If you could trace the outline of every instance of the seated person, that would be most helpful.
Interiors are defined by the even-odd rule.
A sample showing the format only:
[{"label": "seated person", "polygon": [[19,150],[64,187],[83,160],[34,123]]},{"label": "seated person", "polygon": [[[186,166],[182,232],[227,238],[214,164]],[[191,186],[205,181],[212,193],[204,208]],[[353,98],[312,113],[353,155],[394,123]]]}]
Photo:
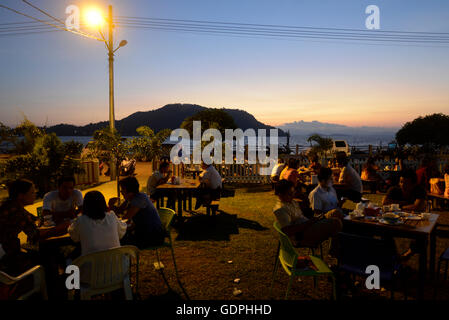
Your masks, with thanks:
[{"label": "seated person", "polygon": [[104,174],[106,176],[110,176],[110,168],[108,163],[106,162],[108,161],[101,161],[99,165],[99,175],[103,175],[103,170],[105,171]]},{"label": "seated person", "polygon": [[444,171],[445,189],[444,196],[447,197],[449,197],[449,164],[446,164],[445,169],[444,167]]},{"label": "seated person", "polygon": [[168,202],[167,206],[173,208],[175,203],[175,194],[172,192],[157,190],[157,186],[167,183],[173,173],[170,169],[170,162],[161,162],[158,170],[154,171],[152,175],[149,178],[147,182],[147,193],[151,199],[156,200],[163,196],[168,196]]},{"label": "seated person", "polygon": [[[424,211],[426,206],[426,192],[423,187],[417,184],[416,172],[411,169],[406,169],[401,172],[400,176],[399,187],[392,187],[388,190],[386,195],[383,200],[382,205],[399,204],[402,210],[407,211]],[[405,260],[410,258],[414,253],[419,252],[419,249],[416,242],[412,241],[409,249],[402,253],[401,257]]]},{"label": "seated person", "polygon": [[393,171],[402,171],[406,169],[406,166],[404,164],[404,160],[402,158],[398,157],[396,158],[395,159],[395,165],[393,167]]},{"label": "seated person", "polygon": [[297,159],[291,158],[288,161],[288,166],[284,168],[280,175],[279,179],[282,180],[287,180],[293,183],[295,189],[298,185],[299,179],[299,174],[298,170],[299,162]]},{"label": "seated person", "polygon": [[131,160],[127,158],[123,160],[120,165],[120,175],[133,175],[135,170],[136,162],[136,160],[132,159]]},{"label": "seated person", "polygon": [[272,182],[278,182],[280,177],[281,172],[282,172],[285,167],[284,159],[280,158],[279,157],[277,164],[273,167],[270,178]]},{"label": "seated person", "polygon": [[361,201],[362,193],[362,184],[361,179],[359,175],[355,170],[349,163],[349,160],[345,152],[337,152],[337,165],[341,170],[338,182],[339,183],[334,185],[339,199],[343,197],[350,199],[352,201],[357,203]]},{"label": "seated person", "polygon": [[83,201],[83,197],[81,191],[77,189],[74,189],[75,181],[74,177],[62,177],[58,179],[58,189],[47,193],[43,199],[43,215],[53,215],[53,220],[57,223],[66,220],[74,219],[82,209]]},{"label": "seated person", "polygon": [[321,164],[319,162],[318,156],[315,155],[311,157],[309,161],[310,161],[310,165],[309,167],[312,171],[314,174],[318,174],[319,171],[321,167]]},{"label": "seated person", "polygon": [[422,161],[419,169],[416,170],[416,174],[417,178],[416,184],[422,186],[427,192],[430,188],[429,181],[430,177],[428,175],[429,169],[430,159],[426,157]]},{"label": "seated person", "polygon": [[132,230],[128,231],[123,239],[122,244],[129,244],[137,246],[140,249],[155,245],[159,245],[163,243],[165,235],[158,212],[146,194],[139,192],[139,183],[135,177],[127,177],[119,181],[120,191],[126,201],[119,207],[115,207],[114,210],[116,214],[123,214],[123,220],[127,220],[132,221],[133,225]]},{"label": "seated person", "polygon": [[361,179],[369,182],[370,189],[371,193],[376,193],[377,191],[377,187],[378,183],[381,179],[377,172],[379,168],[375,163],[375,162],[374,158],[370,157],[365,164],[362,170]]},{"label": "seated person", "polygon": [[222,178],[218,172],[212,164],[205,164],[203,161],[202,166],[203,171],[199,177],[201,183],[198,189],[197,199],[195,207],[195,210],[199,208],[201,205],[210,203],[210,201],[220,198],[220,194],[222,187]]},{"label": "seated person", "polygon": [[292,182],[285,180],[281,180],[276,184],[275,192],[279,199],[274,208],[273,212],[284,233],[290,237],[295,246],[315,246],[330,237],[336,236],[342,228],[342,222],[339,215],[330,215],[326,218],[321,219],[315,218],[308,219],[304,216],[297,202],[293,200],[295,192],[294,186]]},{"label": "seated person", "polygon": [[[51,229],[43,230],[39,230],[36,225],[37,218],[26,210],[25,206],[33,204],[35,199],[35,188],[31,181],[24,179],[20,179],[13,182],[8,185],[9,198],[0,205],[0,243],[3,251],[3,255],[0,259],[0,270],[12,276],[17,276],[36,265],[43,264],[40,257],[30,252],[22,252],[19,235],[23,231],[27,236],[29,243],[35,243],[46,238],[66,233],[68,224],[63,224]],[[26,278],[23,283],[21,281],[14,290],[8,290],[0,285],[0,291],[14,291],[17,295],[21,292],[25,292],[33,285],[25,281],[33,278]],[[6,297],[10,299],[15,297]]]},{"label": "seated person", "polygon": [[101,251],[120,246],[120,239],[125,235],[127,227],[126,223],[119,220],[113,211],[109,213],[104,196],[98,191],[91,191],[85,194],[82,215],[78,217],[70,226],[68,231],[73,241],[77,242],[81,242],[81,254],[84,255],[95,252]]},{"label": "seated person", "polygon": [[339,214],[343,217],[341,209],[340,210],[341,204],[337,198],[337,194],[333,186],[333,179],[332,170],[328,168],[321,168],[318,174],[318,179],[319,183],[317,187],[309,194],[309,200],[311,208],[314,212],[315,216],[323,215],[323,213],[325,217],[333,216]]},{"label": "seated person", "polygon": [[383,200],[383,205],[398,204],[400,205],[402,210],[407,211],[424,211],[426,206],[426,192],[423,187],[417,184],[417,179],[415,171],[411,169],[407,169],[401,172],[400,177],[399,186],[392,187],[388,190],[386,195]]}]

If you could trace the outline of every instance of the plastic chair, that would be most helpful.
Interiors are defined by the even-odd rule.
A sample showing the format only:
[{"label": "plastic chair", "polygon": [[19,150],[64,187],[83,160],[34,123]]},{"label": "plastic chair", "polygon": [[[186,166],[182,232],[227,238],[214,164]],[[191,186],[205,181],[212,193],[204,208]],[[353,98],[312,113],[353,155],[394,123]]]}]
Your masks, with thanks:
[{"label": "plastic chair", "polygon": [[[89,300],[92,296],[106,293],[114,291],[118,289],[123,288],[125,295],[127,301],[133,298],[130,281],[131,257],[136,258],[136,293],[138,289],[139,259],[139,251],[137,247],[133,246],[123,246],[102,251],[96,252],[82,256],[73,261],[72,264],[79,267],[81,273],[88,270],[90,271],[86,278],[81,280],[80,296],[81,300]],[[70,297],[73,300],[73,291]]]},{"label": "plastic chair", "polygon": [[[165,232],[165,237],[169,239],[166,242],[164,238],[164,243],[156,246],[153,246],[142,249],[142,251],[147,250],[154,250],[156,253],[158,263],[160,266],[161,262],[158,250],[162,248],[170,248],[171,253],[174,265],[175,272],[178,283],[183,292],[187,299],[190,299],[184,288],[179,278],[173,246],[170,230],[171,230],[171,225],[173,218],[175,214],[175,211],[169,208],[157,208],[162,225]],[[162,270],[160,270],[167,284],[168,285]]]},{"label": "plastic chair", "polygon": [[38,265],[30,269],[17,277],[13,277],[9,275],[4,272],[0,271],[0,282],[6,285],[10,286],[15,284],[29,276],[33,276],[33,288],[29,291],[23,294],[16,299],[19,300],[24,300],[31,296],[31,295],[36,293],[40,293],[43,299],[46,300],[48,299],[45,281],[45,274],[44,270],[42,266]]},{"label": "plastic chair", "polygon": [[284,270],[290,277],[285,297],[287,299],[294,277],[306,276],[310,276],[314,277],[314,281],[318,276],[327,276],[332,278],[332,296],[334,300],[336,297],[336,293],[335,278],[333,273],[324,261],[315,256],[309,256],[313,263],[317,268],[319,270],[305,270],[297,268],[297,264],[299,255],[293,246],[290,240],[286,234],[282,232],[281,228],[277,220],[274,224],[275,230],[279,233],[280,239],[280,250],[275,264],[270,291],[270,298],[271,296],[276,272],[280,262]]},{"label": "plastic chair", "polygon": [[[339,248],[338,257],[338,267],[340,271],[346,272],[358,276],[367,277],[366,268],[371,265],[377,266],[380,271],[380,283],[386,281],[392,284],[391,289],[391,298],[394,299],[394,285],[400,274],[401,267],[394,242],[386,240],[352,234],[342,233],[338,233],[338,244]],[[408,296],[405,293],[405,298]]]},{"label": "plastic chair", "polygon": [[39,207],[37,207],[36,210],[37,215],[38,219],[42,220],[43,218],[43,207],[41,206]]}]

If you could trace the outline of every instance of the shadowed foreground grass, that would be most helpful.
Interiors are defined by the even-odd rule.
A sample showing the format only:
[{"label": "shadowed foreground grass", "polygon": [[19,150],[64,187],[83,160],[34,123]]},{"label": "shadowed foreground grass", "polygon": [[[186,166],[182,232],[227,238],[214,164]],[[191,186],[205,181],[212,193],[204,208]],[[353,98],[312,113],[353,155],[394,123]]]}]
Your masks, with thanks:
[{"label": "shadowed foreground grass", "polygon": [[[203,208],[195,214],[184,214],[187,218],[183,224],[176,223],[172,231],[179,274],[184,287],[191,299],[269,299],[269,295],[278,237],[273,228],[274,216],[271,212],[276,200],[270,187],[254,187],[237,189],[234,198],[223,198],[220,203],[220,212],[215,218],[206,216]],[[177,283],[169,249],[162,249],[161,258],[165,266],[164,273],[172,290],[168,289],[160,273],[154,269],[153,263],[157,260],[154,252],[144,252],[141,258],[139,278],[141,298],[145,300],[174,299],[185,299]],[[331,285],[324,276],[318,283],[318,289],[314,290],[312,277],[305,277],[293,282],[290,300],[331,299]],[[272,296],[276,299],[283,299],[289,278],[280,268],[276,275]],[[351,293],[352,298],[369,299],[389,299],[390,295],[388,290],[362,290]],[[415,299],[418,261],[416,256],[406,263],[411,269],[411,277],[408,283],[408,291],[409,299]],[[441,282],[437,299],[449,299],[449,281],[445,284]],[[437,239],[437,259],[449,243],[449,239]],[[435,283],[428,280],[425,291],[425,296],[428,300],[433,298]],[[408,247],[409,240],[401,239],[396,241],[400,253]],[[449,224],[449,212],[440,212],[440,223]],[[380,203],[381,195],[368,195],[363,195],[374,202]],[[325,262],[336,264],[333,260],[327,257],[327,241],[324,247]],[[394,298],[403,299],[402,293],[400,288]],[[237,296],[233,295],[235,287],[243,292]],[[308,254],[308,249],[301,249],[301,253]],[[240,279],[240,283],[234,283],[234,279]],[[344,295],[343,300],[350,295]]]}]

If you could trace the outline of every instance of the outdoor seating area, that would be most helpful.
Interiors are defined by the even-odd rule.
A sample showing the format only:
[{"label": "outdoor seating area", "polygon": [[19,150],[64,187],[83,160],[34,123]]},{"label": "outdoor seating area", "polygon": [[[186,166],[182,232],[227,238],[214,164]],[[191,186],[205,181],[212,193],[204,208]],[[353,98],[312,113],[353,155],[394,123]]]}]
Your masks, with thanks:
[{"label": "outdoor seating area", "polygon": [[[449,211],[440,206],[431,206],[432,214],[405,213],[394,210],[395,205],[387,206],[398,213],[399,220],[387,222],[387,216],[378,212],[387,208],[381,204],[386,193],[365,191],[360,203],[347,200],[343,205],[342,228],[336,237],[298,245],[279,223],[272,211],[277,202],[277,196],[270,184],[239,186],[223,185],[218,198],[193,209],[197,190],[200,186],[202,173],[195,177],[173,179],[156,187],[160,196],[153,200],[164,232],[164,241],[159,244],[138,247],[127,244],[114,248],[76,257],[73,253],[80,244],[63,228],[39,242],[37,247],[27,243],[26,238],[21,238],[22,249],[46,257],[57,255],[66,250],[64,262],[52,260],[14,277],[3,272],[0,280],[3,286],[14,289],[16,283],[27,277],[33,280],[25,284],[28,289],[18,294],[14,290],[6,291],[10,298],[55,299],[134,299],[144,300],[165,297],[178,300],[201,299],[277,299],[302,300],[393,299],[398,300],[409,299],[449,299],[449,283],[447,276],[449,237],[444,225],[449,225]],[[308,205],[314,209],[313,200],[309,203],[308,195],[319,186],[321,176],[314,178],[314,171],[299,169],[298,198],[294,199],[306,214]],[[63,272],[68,265],[76,265],[83,271],[85,263],[90,265],[90,276],[82,276],[81,290],[67,290],[61,285],[69,275]],[[57,230],[59,225],[47,227],[46,212],[39,201],[25,208],[42,222],[42,230]],[[365,283],[368,276],[366,268],[373,265],[380,269],[380,287],[372,290],[366,288]],[[149,180],[150,165],[143,163],[137,163],[136,176],[145,190],[144,181]],[[114,182],[108,182],[95,188],[109,197],[113,195]],[[411,245],[416,246],[415,255],[408,259],[402,259],[401,254]],[[338,243],[338,254],[331,252],[332,244]],[[125,217],[118,210],[117,217]],[[163,206],[172,204],[172,209]],[[176,200],[170,204],[169,198]]]},{"label": "outdoor seating area", "polygon": [[[130,317],[137,313],[150,317],[276,319],[313,317],[318,318],[342,317],[409,318],[408,314],[447,314],[449,295],[449,68],[449,1],[346,1],[174,0],[166,1],[0,0],[0,299],[3,315],[24,317],[22,311],[49,316],[96,317],[83,306],[88,306],[106,319],[108,310],[119,319],[118,309]],[[39,307],[18,306],[17,299]]]}]

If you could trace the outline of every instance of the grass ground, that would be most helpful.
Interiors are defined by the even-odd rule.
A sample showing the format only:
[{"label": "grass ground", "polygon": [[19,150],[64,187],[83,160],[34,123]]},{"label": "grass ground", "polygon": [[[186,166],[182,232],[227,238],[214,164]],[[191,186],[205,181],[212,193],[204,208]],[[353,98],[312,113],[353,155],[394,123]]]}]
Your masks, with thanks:
[{"label": "grass ground", "polygon": [[[221,212],[215,219],[205,216],[204,210],[198,215],[189,217],[183,224],[177,224],[172,235],[174,239],[176,259],[184,287],[191,299],[269,299],[269,294],[278,238],[272,226],[274,221],[272,209],[276,200],[270,187],[237,188],[235,198],[223,198],[220,203]],[[144,253],[141,265],[142,299],[157,299],[163,297],[180,297],[181,291],[177,285],[168,250],[162,256],[169,284],[178,295],[167,290],[162,278],[154,269],[153,264],[155,260],[154,254]],[[295,281],[289,299],[307,300],[312,299],[329,299],[331,295],[331,284],[324,278],[319,283],[318,290],[313,290],[313,280],[304,276],[300,281]],[[278,270],[272,296],[276,299],[284,297],[289,277],[282,270]],[[352,294],[352,298],[371,299],[389,299],[389,291],[381,290],[358,290]],[[406,264],[412,269],[412,275],[409,281],[409,297],[413,299],[416,286],[418,260],[415,256]],[[437,257],[449,246],[449,239],[437,239]],[[438,299],[449,299],[449,282],[438,293]],[[426,286],[426,298],[432,299],[434,283],[428,282]],[[397,240],[398,249],[402,251],[408,247],[409,240]],[[449,212],[440,212],[441,223],[449,223]],[[381,202],[382,195],[364,195],[374,202]],[[242,291],[240,296],[233,296],[234,287]],[[396,298],[400,300],[403,296],[399,289]],[[329,263],[336,263],[331,258],[324,258]],[[236,278],[241,279],[239,284],[233,283]],[[308,253],[307,249],[300,249],[304,254]],[[325,249],[325,257],[327,257],[327,249]]]},{"label": "grass ground", "polygon": [[[176,223],[172,231],[175,252],[180,278],[186,291],[191,299],[242,299],[269,299],[269,292],[274,264],[278,238],[273,228],[274,216],[271,212],[276,200],[270,186],[252,186],[244,188],[237,188],[234,198],[223,198],[220,203],[220,213],[214,218],[206,216],[204,208],[193,214],[185,213],[186,219],[184,223]],[[169,250],[161,250],[161,260],[165,266],[164,270],[170,290],[159,272],[155,270],[153,264],[156,260],[155,252],[143,252],[141,257],[139,277],[141,299],[147,300],[174,299],[184,299],[182,292],[176,281],[174,269]],[[331,295],[331,285],[323,278],[318,284],[318,290],[313,290],[313,280],[304,276],[300,281],[295,281],[289,298],[298,300],[329,299]],[[288,281],[288,277],[281,268],[277,273],[272,295],[276,299],[283,299]],[[389,291],[373,290],[359,290],[352,294],[352,298],[371,299],[385,299],[389,297]],[[414,289],[416,285],[418,260],[414,257],[406,263],[413,270],[409,282],[409,298],[414,299]],[[142,187],[146,185],[146,181],[151,171],[149,163],[139,163],[136,171],[138,179]],[[93,188],[102,192],[107,199],[116,195],[116,182],[106,182]],[[449,299],[449,283],[440,282],[439,299]],[[437,239],[437,258],[449,245],[449,239]],[[429,299],[433,297],[435,283],[429,280],[426,285],[425,297]],[[440,212],[439,222],[449,224],[449,212]],[[398,240],[397,245],[400,251],[405,250],[410,242],[406,240]],[[363,195],[374,202],[380,203],[382,195],[368,195]],[[34,213],[35,208],[43,204],[39,201],[26,209]],[[242,293],[237,296],[232,295],[236,287]],[[395,298],[400,299],[404,296],[399,291]],[[324,258],[329,263],[336,263],[330,259]],[[240,283],[234,283],[234,279],[240,279]],[[307,249],[301,250],[306,255]],[[85,189],[84,193],[93,189]],[[326,249],[323,257],[327,257]]]}]

